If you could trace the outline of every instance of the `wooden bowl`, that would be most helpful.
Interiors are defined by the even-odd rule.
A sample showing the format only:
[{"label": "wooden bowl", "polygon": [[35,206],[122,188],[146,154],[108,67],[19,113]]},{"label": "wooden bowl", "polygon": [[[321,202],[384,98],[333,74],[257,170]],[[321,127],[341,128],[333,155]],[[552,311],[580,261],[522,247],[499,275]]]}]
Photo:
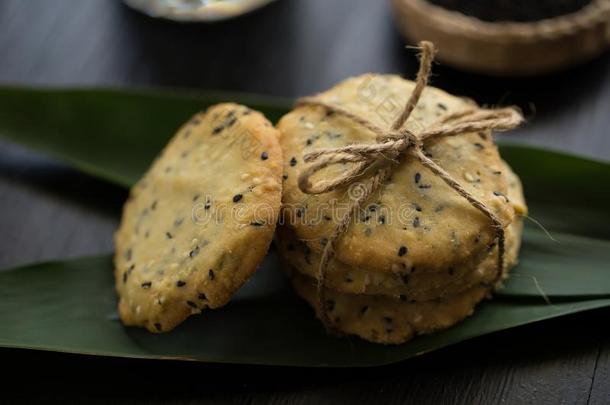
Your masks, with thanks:
[{"label": "wooden bowl", "polygon": [[494,75],[507,76],[520,76],[542,74],[575,65],[589,60],[600,54],[610,46],[610,0],[595,0],[577,12],[534,22],[488,22],[434,5],[424,0],[392,0],[397,25],[408,40],[415,43],[421,40],[429,40],[435,43],[439,51],[438,59],[444,63],[465,70]]}]

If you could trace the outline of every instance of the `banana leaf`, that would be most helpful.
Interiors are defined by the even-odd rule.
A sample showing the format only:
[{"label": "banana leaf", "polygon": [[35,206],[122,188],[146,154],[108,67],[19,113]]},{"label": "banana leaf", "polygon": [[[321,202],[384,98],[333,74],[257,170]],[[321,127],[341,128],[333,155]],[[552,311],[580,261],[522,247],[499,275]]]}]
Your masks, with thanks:
[{"label": "banana leaf", "polygon": [[[36,264],[0,272],[0,346],[121,357],[193,360],[209,362],[301,366],[375,366],[399,361],[475,337],[546,319],[582,311],[610,306],[610,214],[608,210],[610,196],[600,185],[610,182],[610,165],[560,153],[514,145],[503,145],[501,153],[523,180],[532,220],[526,225],[520,261],[504,289],[491,300],[482,303],[472,317],[445,331],[417,338],[408,344],[397,346],[374,345],[351,337],[337,338],[328,336],[307,306],[293,294],[280,269],[273,249],[257,273],[226,307],[191,318],[170,333],[157,335],[139,329],[122,327],[117,315],[110,254],[71,260]],[[291,105],[285,100],[233,94],[187,94],[147,91],[84,89],[80,90],[0,88],[0,136],[53,156],[80,170],[123,186],[129,186],[137,179],[180,124],[196,111],[220,101],[233,101],[249,105],[276,121]]]}]

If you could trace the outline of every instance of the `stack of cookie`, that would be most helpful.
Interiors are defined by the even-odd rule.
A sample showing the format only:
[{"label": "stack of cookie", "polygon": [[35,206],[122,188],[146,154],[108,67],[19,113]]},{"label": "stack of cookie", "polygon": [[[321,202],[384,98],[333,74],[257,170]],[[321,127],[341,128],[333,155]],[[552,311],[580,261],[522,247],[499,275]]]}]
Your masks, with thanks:
[{"label": "stack of cookie", "polygon": [[[277,245],[297,293],[315,308],[320,318],[327,320],[335,331],[356,335],[373,342],[392,344],[403,343],[415,336],[451,326],[472,313],[476,304],[486,297],[505,275],[498,274],[498,267],[505,271],[516,263],[521,236],[521,219],[526,210],[519,180],[501,158],[488,130],[430,139],[422,145],[425,156],[437,163],[471,195],[492,212],[504,229],[506,244],[503,267],[497,266],[498,248],[497,230],[486,216],[438,175],[432,172],[418,160],[408,156],[393,168],[392,173],[381,186],[359,204],[346,229],[334,242],[333,254],[325,268],[323,286],[319,286],[321,261],[330,238],[345,214],[366,190],[366,175],[324,193],[305,193],[298,176],[310,165],[302,157],[313,150],[323,151],[348,145],[376,144],[378,136],[365,125],[355,123],[353,117],[360,117],[379,129],[390,127],[414,91],[415,83],[392,75],[365,75],[348,79],[314,98],[320,102],[301,105],[282,118],[278,125],[284,160],[282,223],[276,234]],[[473,109],[473,103],[426,86],[404,126],[415,135],[450,116],[456,116]],[[329,181],[351,170],[353,163],[341,161],[316,173],[317,180]],[[327,105],[336,106],[347,113],[339,114]]]},{"label": "stack of cookie", "polygon": [[508,130],[520,122],[521,116],[513,109],[487,110],[426,85],[434,47],[426,42],[417,83],[389,75],[365,75],[347,80],[299,105],[274,127],[263,115],[242,105],[217,104],[186,122],[131,191],[116,236],[115,277],[120,317],[124,324],[144,327],[153,332],[168,332],[193,314],[225,305],[261,263],[275,234],[280,256],[298,294],[311,304],[327,328],[374,342],[390,344],[404,343],[414,336],[449,327],[472,313],[475,306],[498,285],[516,260],[521,238],[521,217],[527,212],[519,180],[500,156],[491,136],[491,129]]}]

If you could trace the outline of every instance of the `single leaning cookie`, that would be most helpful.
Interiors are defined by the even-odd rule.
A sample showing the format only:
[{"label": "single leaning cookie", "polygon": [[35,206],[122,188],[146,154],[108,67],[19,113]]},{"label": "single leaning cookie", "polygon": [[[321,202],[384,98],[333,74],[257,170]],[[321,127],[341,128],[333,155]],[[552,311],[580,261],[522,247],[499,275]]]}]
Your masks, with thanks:
[{"label": "single leaning cookie", "polygon": [[115,236],[115,271],[116,287],[119,297],[119,313],[124,325],[143,326],[153,332],[169,331],[188,317],[207,308],[215,308],[225,305],[233,294],[253,273],[265,255],[272,240],[280,208],[281,194],[282,156],[276,131],[262,114],[236,104],[220,104],[196,115],[178,131],[145,175],[132,189],[124,208],[122,222]]}]

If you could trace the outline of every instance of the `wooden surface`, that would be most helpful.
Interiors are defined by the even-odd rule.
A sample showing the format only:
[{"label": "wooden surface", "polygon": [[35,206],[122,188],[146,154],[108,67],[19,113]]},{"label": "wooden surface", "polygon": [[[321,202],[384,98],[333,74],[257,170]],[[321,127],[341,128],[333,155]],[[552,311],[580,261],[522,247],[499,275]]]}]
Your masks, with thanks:
[{"label": "wooden surface", "polygon": [[[417,64],[394,27],[388,4],[381,0],[282,0],[247,17],[212,25],[187,25],[153,20],[127,9],[117,0],[3,0],[0,4],[0,83],[70,85],[163,86],[245,91],[293,97],[320,91],[348,76],[371,71],[413,75]],[[205,400],[224,403],[343,403],[366,402],[401,403],[610,404],[610,310],[601,310],[545,322],[481,338],[390,367],[370,369],[321,370],[213,365],[114,359],[0,349],[4,376],[0,381],[0,403],[8,399],[117,402],[158,400],[162,402],[193,403]],[[44,157],[5,142],[0,142],[0,268],[41,260],[109,251],[125,192],[115,186],[84,176]],[[534,79],[497,79],[458,72],[446,66],[435,66],[434,85],[489,105],[517,103],[530,119],[526,127],[509,136],[513,139],[610,160],[610,54],[574,70]],[[610,192],[606,183],[601,192]]]}]

